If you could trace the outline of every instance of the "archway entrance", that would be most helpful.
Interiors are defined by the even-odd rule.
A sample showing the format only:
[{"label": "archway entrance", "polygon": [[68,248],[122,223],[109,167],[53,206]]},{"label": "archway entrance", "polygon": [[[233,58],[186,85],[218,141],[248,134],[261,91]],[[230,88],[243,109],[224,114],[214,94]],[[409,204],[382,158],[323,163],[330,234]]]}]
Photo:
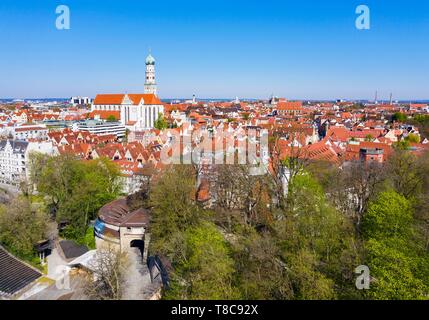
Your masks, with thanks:
[{"label": "archway entrance", "polygon": [[144,240],[132,240],[130,243],[130,247],[133,248],[138,248],[140,252],[142,258],[143,260],[144,248]]}]

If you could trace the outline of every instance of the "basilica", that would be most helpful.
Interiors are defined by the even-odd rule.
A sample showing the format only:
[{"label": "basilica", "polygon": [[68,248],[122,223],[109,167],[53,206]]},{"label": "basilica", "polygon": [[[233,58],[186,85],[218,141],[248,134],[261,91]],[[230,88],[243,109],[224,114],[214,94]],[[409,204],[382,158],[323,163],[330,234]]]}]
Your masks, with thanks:
[{"label": "basilica", "polygon": [[132,131],[137,130],[151,129],[160,115],[164,114],[164,107],[157,95],[157,86],[155,78],[155,59],[150,53],[146,59],[146,74],[144,88],[144,93],[134,94],[98,94],[95,98],[91,107],[91,111],[95,111],[114,116],[118,120],[124,125]]}]

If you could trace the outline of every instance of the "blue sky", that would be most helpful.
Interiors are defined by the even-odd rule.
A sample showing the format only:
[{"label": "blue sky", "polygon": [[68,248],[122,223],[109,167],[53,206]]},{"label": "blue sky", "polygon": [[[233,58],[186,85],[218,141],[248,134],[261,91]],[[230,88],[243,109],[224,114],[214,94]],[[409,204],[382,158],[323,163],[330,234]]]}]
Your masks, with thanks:
[{"label": "blue sky", "polygon": [[[150,47],[157,61],[157,79],[160,98],[189,97],[194,93],[199,97],[226,98],[234,97],[265,98],[273,94],[292,99],[372,98],[377,89],[381,98],[387,99],[391,91],[396,99],[429,99],[429,0],[394,0],[271,1],[231,0],[227,1],[103,0],[0,0],[0,98],[47,97],[68,97],[74,95],[94,95],[98,93],[142,92],[145,68],[144,61]],[[365,3],[371,10],[371,30],[362,31],[355,28],[356,7]],[[68,5],[71,12],[71,30],[59,30],[55,29],[56,7],[62,4]]]}]

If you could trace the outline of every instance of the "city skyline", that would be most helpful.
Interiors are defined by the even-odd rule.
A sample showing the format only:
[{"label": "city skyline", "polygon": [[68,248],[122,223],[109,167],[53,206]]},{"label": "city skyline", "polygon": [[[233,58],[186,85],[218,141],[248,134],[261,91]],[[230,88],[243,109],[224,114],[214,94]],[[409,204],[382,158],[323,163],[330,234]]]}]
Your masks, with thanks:
[{"label": "city skyline", "polygon": [[425,40],[429,31],[428,4],[423,1],[398,1],[392,4],[387,1],[365,1],[371,12],[371,30],[358,30],[355,26],[357,1],[305,2],[298,4],[288,1],[270,1],[262,8],[257,3],[233,2],[199,3],[191,1],[179,4],[165,2],[106,1],[103,6],[76,0],[65,3],[71,10],[71,30],[59,30],[55,28],[57,1],[34,2],[5,0],[0,5],[0,40],[4,47],[0,52],[0,66],[6,76],[0,79],[0,98],[94,96],[98,93],[143,92],[144,82],[145,58],[150,49],[157,62],[157,79],[160,99],[198,96],[210,99],[235,97],[253,99],[265,99],[271,95],[282,96],[290,99],[317,100],[352,99],[373,100],[376,89],[380,100],[388,100],[391,92],[395,100],[428,100],[429,96],[426,92],[429,63],[425,56],[429,48]]},{"label": "city skyline", "polygon": [[[89,310],[108,311],[111,304],[127,320],[133,316],[128,307],[117,308],[121,301],[142,301],[137,314],[153,313],[164,318],[227,318],[238,317],[270,319],[297,300],[301,316],[309,310],[324,311],[323,300],[335,308],[335,301],[391,301],[429,300],[429,0],[269,0],[265,1],[71,0],[0,0],[0,306],[13,301],[107,301]],[[317,307],[302,308],[304,301],[319,301]],[[51,310],[39,308],[37,313],[52,314]]]}]

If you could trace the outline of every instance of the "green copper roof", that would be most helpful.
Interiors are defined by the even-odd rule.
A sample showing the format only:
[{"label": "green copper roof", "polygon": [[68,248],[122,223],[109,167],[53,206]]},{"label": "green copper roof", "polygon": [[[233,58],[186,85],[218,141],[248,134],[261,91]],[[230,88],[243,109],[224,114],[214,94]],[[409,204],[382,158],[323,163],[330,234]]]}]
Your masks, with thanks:
[{"label": "green copper roof", "polygon": [[154,57],[150,54],[149,54],[146,59],[146,64],[149,65],[153,65],[155,64],[155,60]]}]

